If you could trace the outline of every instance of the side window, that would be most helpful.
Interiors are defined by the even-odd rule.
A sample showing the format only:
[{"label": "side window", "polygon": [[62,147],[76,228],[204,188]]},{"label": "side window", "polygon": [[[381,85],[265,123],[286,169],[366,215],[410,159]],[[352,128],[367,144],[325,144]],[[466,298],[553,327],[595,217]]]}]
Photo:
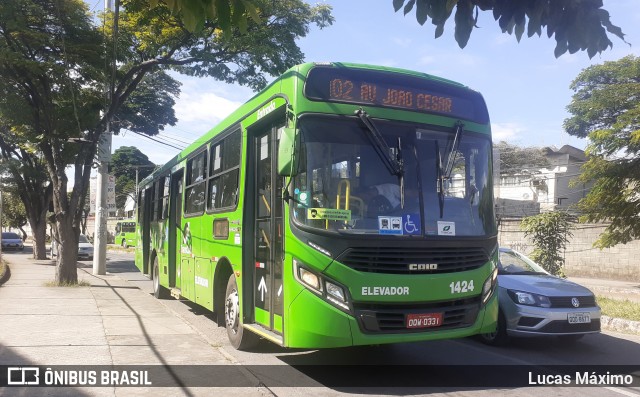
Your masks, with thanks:
[{"label": "side window", "polygon": [[231,208],[236,206],[238,197],[239,177],[239,173],[241,153],[241,134],[239,129],[221,141],[211,146],[210,174],[207,204],[208,210],[215,210],[225,208]]},{"label": "side window", "polygon": [[206,173],[207,153],[206,149],[195,157],[188,161],[187,166],[187,177],[185,195],[185,214],[194,214],[203,212],[205,205],[205,191]]},{"label": "side window", "polygon": [[158,187],[159,181],[157,180],[153,183],[151,191],[151,212],[150,221],[154,221],[158,220],[158,213],[157,209],[158,203]]},{"label": "side window", "polygon": [[170,177],[163,177],[164,182],[162,186],[159,187],[163,190],[160,192],[162,197],[161,204],[161,208],[160,219],[168,219],[169,203],[169,191]]}]

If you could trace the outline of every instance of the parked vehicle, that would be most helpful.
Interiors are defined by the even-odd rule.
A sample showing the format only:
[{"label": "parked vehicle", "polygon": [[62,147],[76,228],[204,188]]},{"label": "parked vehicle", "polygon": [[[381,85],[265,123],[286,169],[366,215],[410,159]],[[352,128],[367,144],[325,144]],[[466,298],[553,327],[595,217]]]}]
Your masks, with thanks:
[{"label": "parked vehicle", "polygon": [[20,251],[24,250],[24,246],[22,238],[18,234],[11,232],[2,232],[2,251],[11,250],[20,250]]},{"label": "parked vehicle", "polygon": [[540,266],[522,254],[507,248],[500,248],[498,283],[499,309],[498,325],[495,332],[479,335],[482,341],[491,345],[502,345],[508,342],[509,337],[556,336],[571,342],[578,340],[586,334],[599,332],[601,311],[592,292],[586,288],[562,278],[551,275]]},{"label": "parked vehicle", "polygon": [[[78,250],[78,260],[92,260],[93,256],[94,248],[92,244],[85,235],[81,234],[79,235]],[[51,256],[53,257],[57,256],[58,252],[58,246],[56,241],[54,240],[51,245]]]}]

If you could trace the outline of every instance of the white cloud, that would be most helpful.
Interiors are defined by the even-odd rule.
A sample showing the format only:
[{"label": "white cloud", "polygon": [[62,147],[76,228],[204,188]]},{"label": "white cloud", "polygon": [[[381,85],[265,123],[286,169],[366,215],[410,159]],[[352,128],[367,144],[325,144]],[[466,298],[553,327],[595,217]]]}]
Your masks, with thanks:
[{"label": "white cloud", "polygon": [[223,98],[213,93],[183,93],[176,103],[175,107],[176,115],[180,123],[204,123],[212,126],[230,114],[243,103]]},{"label": "white cloud", "polygon": [[491,127],[492,129],[493,142],[508,141],[512,143],[519,138],[522,133],[526,132],[524,128],[516,123],[492,123]]}]

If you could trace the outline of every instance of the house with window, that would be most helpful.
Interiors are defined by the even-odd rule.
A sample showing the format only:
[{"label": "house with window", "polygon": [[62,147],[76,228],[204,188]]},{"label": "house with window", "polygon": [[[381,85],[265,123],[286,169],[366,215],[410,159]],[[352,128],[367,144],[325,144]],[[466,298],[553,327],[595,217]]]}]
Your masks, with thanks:
[{"label": "house with window", "polygon": [[537,168],[533,166],[501,173],[499,164],[500,152],[494,149],[494,171],[499,180],[495,187],[496,207],[497,215],[503,217],[522,217],[555,210],[562,210],[575,211],[575,207],[579,200],[586,196],[590,187],[584,184],[572,185],[581,172],[581,167],[586,160],[584,151],[569,145],[565,145],[558,149],[551,147],[542,148],[548,163],[544,168]]}]

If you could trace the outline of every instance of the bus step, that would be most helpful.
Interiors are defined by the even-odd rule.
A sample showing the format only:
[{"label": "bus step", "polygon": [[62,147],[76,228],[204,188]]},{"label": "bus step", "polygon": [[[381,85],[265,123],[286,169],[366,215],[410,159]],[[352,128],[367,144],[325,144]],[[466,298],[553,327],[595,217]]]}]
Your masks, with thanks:
[{"label": "bus step", "polygon": [[179,300],[181,295],[181,290],[177,288],[171,288],[170,293],[172,297]]}]

